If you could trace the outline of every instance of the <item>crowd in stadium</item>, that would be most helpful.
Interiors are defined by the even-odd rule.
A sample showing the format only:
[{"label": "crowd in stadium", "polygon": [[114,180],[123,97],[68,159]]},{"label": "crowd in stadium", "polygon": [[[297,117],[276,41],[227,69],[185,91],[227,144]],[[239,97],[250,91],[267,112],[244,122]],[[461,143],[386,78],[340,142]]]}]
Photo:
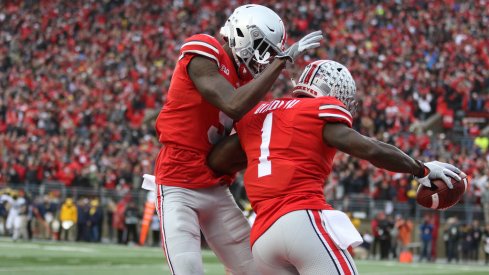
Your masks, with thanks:
[{"label": "crowd in stadium", "polygon": [[[160,146],[155,138],[153,114],[161,108],[170,80],[179,47],[184,39],[192,34],[203,32],[215,35],[233,8],[243,1],[200,1],[198,6],[191,1],[173,1],[170,9],[166,1],[7,1],[0,3],[0,169],[0,185],[11,184],[61,182],[67,186],[79,186],[112,189],[130,189],[139,187],[142,173],[152,173],[153,162]],[[489,138],[479,136],[484,124],[461,124],[466,140],[463,144],[447,135],[416,134],[409,131],[410,126],[437,113],[450,118],[459,110],[479,113],[489,111],[489,62],[488,17],[484,1],[358,1],[291,1],[266,1],[284,20],[288,33],[288,44],[311,30],[322,29],[326,35],[326,43],[313,54],[304,56],[274,87],[269,97],[286,95],[291,87],[289,77],[296,77],[307,62],[318,58],[337,60],[347,66],[356,80],[360,103],[355,127],[362,132],[394,144],[415,157],[422,159],[434,158],[452,162],[480,182],[474,189],[478,197],[488,187]],[[344,184],[344,194],[361,193],[380,199],[409,200],[410,179],[404,176],[380,172],[365,163],[341,155],[331,181]],[[454,124],[443,124],[449,134]]]}]

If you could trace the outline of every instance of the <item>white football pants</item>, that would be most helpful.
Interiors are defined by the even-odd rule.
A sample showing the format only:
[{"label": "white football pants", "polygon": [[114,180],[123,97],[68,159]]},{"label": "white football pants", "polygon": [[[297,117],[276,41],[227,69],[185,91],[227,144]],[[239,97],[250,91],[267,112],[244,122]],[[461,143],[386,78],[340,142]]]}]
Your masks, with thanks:
[{"label": "white football pants", "polygon": [[338,248],[329,235],[323,224],[322,217],[319,210],[301,210],[288,213],[277,220],[254,244],[252,249],[253,257],[259,271],[262,275],[289,275],[293,274],[310,275],[327,274],[354,275],[358,274],[355,264],[348,251]]},{"label": "white football pants", "polygon": [[157,194],[156,207],[160,220],[162,245],[172,274],[185,275],[204,274],[201,251],[201,230],[210,247],[225,266],[227,271],[234,275],[247,274],[258,274],[252,258],[249,240],[250,225],[235,202],[227,186],[218,185],[207,188],[194,189],[157,185]]}]

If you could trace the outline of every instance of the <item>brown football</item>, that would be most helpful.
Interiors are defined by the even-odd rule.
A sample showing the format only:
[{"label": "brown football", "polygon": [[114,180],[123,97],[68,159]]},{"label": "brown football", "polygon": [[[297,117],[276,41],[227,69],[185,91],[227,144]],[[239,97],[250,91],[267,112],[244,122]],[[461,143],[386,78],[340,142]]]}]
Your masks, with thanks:
[{"label": "brown football", "polygon": [[427,208],[435,209],[440,210],[446,209],[454,205],[461,199],[463,195],[469,187],[469,183],[466,175],[463,173],[461,174],[462,180],[458,181],[452,178],[451,179],[453,185],[453,189],[449,189],[443,180],[437,179],[431,181],[432,186],[428,188],[422,185],[418,187],[416,199],[417,203]]}]

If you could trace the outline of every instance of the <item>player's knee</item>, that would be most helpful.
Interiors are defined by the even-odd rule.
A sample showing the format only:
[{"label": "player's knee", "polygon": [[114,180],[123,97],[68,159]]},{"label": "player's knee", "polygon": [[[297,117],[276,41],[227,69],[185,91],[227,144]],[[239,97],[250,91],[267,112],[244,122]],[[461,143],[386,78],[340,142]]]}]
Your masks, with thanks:
[{"label": "player's knee", "polygon": [[231,268],[228,267],[227,269],[234,275],[254,275],[258,274],[258,271],[255,262],[252,260],[254,259],[250,259],[246,261],[242,261],[238,266]]},{"label": "player's knee", "polygon": [[176,255],[170,256],[170,262],[173,266],[174,274],[194,274],[198,275],[203,274],[203,265],[201,256],[200,252],[186,252],[184,253],[180,253]]},{"label": "player's knee", "polygon": [[235,216],[224,220],[222,224],[223,224],[226,229],[226,230],[234,242],[241,243],[239,242],[247,241],[249,238],[250,230],[250,226],[245,217],[243,216],[238,216],[243,214],[239,213],[240,214]]}]

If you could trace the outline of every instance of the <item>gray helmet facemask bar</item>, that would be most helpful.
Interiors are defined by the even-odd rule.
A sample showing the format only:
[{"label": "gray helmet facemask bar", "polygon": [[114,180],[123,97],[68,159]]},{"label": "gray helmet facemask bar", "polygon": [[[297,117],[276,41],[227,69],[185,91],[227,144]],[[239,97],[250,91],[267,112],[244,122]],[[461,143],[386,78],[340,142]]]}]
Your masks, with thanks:
[{"label": "gray helmet facemask bar", "polygon": [[[248,70],[253,76],[255,78],[259,76],[265,69],[275,55],[282,52],[279,48],[270,41],[256,25],[251,25],[247,27],[251,35],[252,39],[251,43],[253,43],[253,52],[248,48],[243,49],[239,52],[240,58],[236,53],[234,45],[234,39],[233,32],[231,24],[229,27],[230,29],[229,34],[230,44],[233,54],[235,60],[237,64],[244,64]],[[273,53],[269,52],[273,49]]]}]

